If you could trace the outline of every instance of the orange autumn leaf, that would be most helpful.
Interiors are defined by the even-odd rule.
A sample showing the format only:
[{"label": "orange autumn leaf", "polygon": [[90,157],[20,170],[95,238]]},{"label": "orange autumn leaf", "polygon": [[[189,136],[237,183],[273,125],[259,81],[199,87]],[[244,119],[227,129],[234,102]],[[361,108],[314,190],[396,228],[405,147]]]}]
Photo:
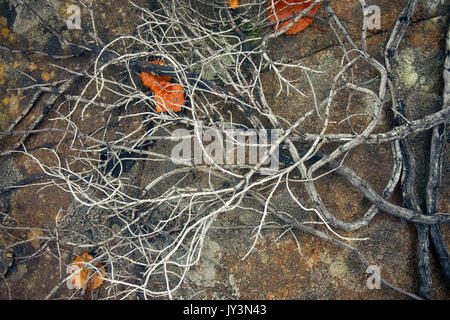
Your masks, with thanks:
[{"label": "orange autumn leaf", "polygon": [[[273,27],[278,31],[286,26],[291,23],[292,19],[284,20],[285,19],[292,17],[294,17],[310,6],[314,1],[290,0],[274,0],[274,4],[272,6],[272,2],[269,2],[268,11],[268,16],[269,21],[273,22],[277,22]],[[313,17],[303,16],[291,28],[286,31],[286,34],[295,34],[303,30],[307,27],[312,23],[314,19]],[[305,14],[312,16],[316,14],[321,4],[321,2],[312,8],[307,12]],[[280,20],[284,21],[280,22]]]},{"label": "orange autumn leaf", "polygon": [[168,83],[158,90],[154,90],[154,97],[157,105],[155,110],[158,112],[166,112],[166,107],[169,108],[175,112],[181,111],[181,107],[184,103],[184,96],[183,87],[178,84],[174,84]]},{"label": "orange autumn leaf", "polygon": [[[140,76],[142,81],[144,85],[145,86],[149,88],[153,91],[155,91],[158,86],[158,83],[163,82],[170,82],[172,78],[169,76],[161,76],[155,75],[149,72],[141,72]],[[150,61],[150,63],[161,65],[163,65],[164,64],[160,61]]]},{"label": "orange autumn leaf", "polygon": [[227,0],[229,7],[234,8],[238,6],[239,6],[239,1],[237,0]]},{"label": "orange autumn leaf", "polygon": [[[167,112],[166,108],[170,108],[172,111],[176,112],[181,111],[181,108],[185,101],[183,87],[178,84],[173,84],[169,82],[173,79],[169,76],[161,76],[155,75],[149,72],[141,72],[141,79],[144,85],[150,89],[154,92],[154,96],[156,103],[156,112]],[[150,61],[150,63],[155,63],[163,66],[163,63],[159,61]]]},{"label": "orange autumn leaf", "polygon": [[[93,259],[91,255],[87,253],[83,253],[81,256],[77,256],[73,261],[73,266],[77,267],[75,268],[72,273],[71,281],[74,286],[79,289],[83,288],[87,280],[86,291],[90,291],[95,289],[99,287],[104,281],[101,277],[105,277],[105,269],[103,265],[99,262],[97,265],[98,270],[99,269],[103,271],[100,273],[92,268],[87,267],[83,269],[85,264]],[[90,276],[89,274],[90,270],[92,270]]]}]

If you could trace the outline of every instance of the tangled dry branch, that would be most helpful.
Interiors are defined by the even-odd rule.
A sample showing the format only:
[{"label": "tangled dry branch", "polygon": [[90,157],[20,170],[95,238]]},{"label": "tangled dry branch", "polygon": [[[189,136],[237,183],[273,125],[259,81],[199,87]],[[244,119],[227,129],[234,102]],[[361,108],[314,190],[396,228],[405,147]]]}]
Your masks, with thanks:
[{"label": "tangled dry branch", "polygon": [[[0,135],[21,137],[1,155],[26,153],[43,172],[1,192],[34,184],[55,185],[71,194],[74,200],[69,212],[41,237],[44,241],[95,250],[94,267],[99,260],[107,267],[108,298],[125,298],[136,293],[144,297],[172,297],[184,282],[188,270],[199,261],[206,236],[218,217],[241,207],[244,200],[254,201],[261,220],[254,230],[251,253],[264,230],[275,220],[288,230],[297,228],[353,251],[368,265],[364,257],[344,240],[364,240],[345,237],[340,231],[356,230],[367,226],[380,210],[415,224],[419,235],[419,273],[421,277],[420,297],[430,298],[431,276],[429,265],[429,246],[435,246],[443,270],[450,276],[449,256],[439,225],[450,221],[450,214],[436,212],[441,176],[443,141],[450,111],[449,38],[447,34],[444,104],[441,111],[414,121],[405,120],[404,102],[397,94],[398,83],[392,70],[398,47],[414,13],[418,1],[408,1],[390,32],[385,48],[385,61],[377,61],[366,50],[367,31],[364,23],[360,39],[353,39],[327,1],[313,1],[309,9],[320,2],[328,16],[315,19],[331,29],[342,52],[341,69],[333,77],[325,98],[319,101],[311,76],[321,72],[302,62],[275,58],[269,47],[273,40],[284,35],[293,24],[309,12],[307,8],[296,16],[290,24],[275,32],[267,18],[268,1],[251,1],[232,12],[225,1],[173,0],[158,2],[157,8],[152,10],[129,3],[140,11],[142,21],[133,35],[123,35],[104,45],[98,37],[92,20],[94,42],[82,44],[68,44],[90,56],[90,62],[80,71],[64,69],[71,75],[66,81],[39,87],[22,114]],[[266,154],[253,164],[222,164],[212,155],[196,130],[200,122],[203,129],[213,129],[226,136],[229,130],[279,130],[279,136]],[[373,204],[360,219],[349,222],[340,220],[325,205],[314,183],[329,172],[335,172],[361,191]],[[393,163],[391,176],[381,195],[344,163],[346,155],[360,145],[391,143]],[[163,141],[171,147],[175,141],[174,130],[185,128],[207,159],[201,164],[186,161],[156,174],[148,184],[130,176],[130,164],[151,171],[156,163],[171,163],[170,154],[154,148],[155,142]],[[426,213],[418,206],[414,188],[415,163],[408,146],[408,135],[433,129]],[[155,98],[139,81],[139,72],[168,76],[183,87],[186,102],[181,113],[155,111]],[[293,121],[277,116],[266,97],[261,75],[266,72],[273,73],[281,91],[293,92],[305,98],[310,109]],[[336,105],[336,96],[342,93],[366,96],[373,103],[370,113],[359,115],[348,113],[346,119],[351,133],[328,133],[336,110],[346,107]],[[46,164],[25,147],[26,138],[37,133],[55,134],[61,141],[47,151],[55,161]],[[99,220],[91,225],[92,230],[103,230],[107,236],[92,240],[78,233],[64,219],[80,212],[87,214],[100,211]],[[279,212],[272,200],[275,190],[285,187],[298,209],[298,217]],[[45,111],[24,131],[13,130],[44,94],[48,94]],[[261,175],[260,171],[276,147],[283,151],[279,169],[272,175]],[[391,108],[397,123],[388,133],[374,133],[386,108]],[[103,126],[87,131],[82,123],[91,110],[107,119]],[[400,182],[402,189],[405,208],[387,201]],[[320,120],[321,126],[317,132],[305,132],[301,125],[313,118]],[[374,70],[377,76],[370,81],[363,81],[356,65]],[[348,119],[362,115],[367,120],[364,129],[357,132]],[[303,183],[310,197],[308,201],[299,198],[290,187]],[[199,190],[191,185],[193,173],[206,177],[208,184]],[[47,128],[36,129],[43,117],[50,117],[53,125]],[[112,218],[122,227],[114,231],[102,226]],[[82,90],[76,95],[66,93],[81,78]],[[302,79],[300,87],[285,75],[287,70]],[[360,0],[362,21],[367,14],[367,4]],[[63,144],[69,145],[70,154],[63,157],[60,151]],[[384,282],[395,289],[414,298],[418,297]],[[338,145],[330,152],[324,152],[323,148]],[[153,60],[163,61],[164,65],[147,63]],[[317,219],[309,220],[308,212],[314,213]],[[67,282],[65,276],[58,286]]]}]

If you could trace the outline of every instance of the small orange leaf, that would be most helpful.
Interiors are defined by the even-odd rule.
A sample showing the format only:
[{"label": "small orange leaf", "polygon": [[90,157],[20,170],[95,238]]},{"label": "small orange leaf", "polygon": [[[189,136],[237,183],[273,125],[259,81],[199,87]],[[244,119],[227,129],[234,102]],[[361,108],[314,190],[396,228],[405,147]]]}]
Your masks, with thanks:
[{"label": "small orange leaf", "polygon": [[[292,19],[285,20],[284,19],[297,15],[310,6],[315,1],[287,0],[275,0],[273,6],[271,1],[269,2],[268,9],[268,20],[272,22],[277,22],[273,27],[278,31],[286,26],[291,23]],[[314,19],[313,17],[303,16],[292,27],[286,31],[286,34],[295,34],[303,30],[307,27],[312,23]],[[319,3],[305,13],[312,16],[316,14],[321,4]],[[281,20],[284,20],[283,22],[278,22]]]},{"label": "small orange leaf", "polygon": [[73,265],[77,267],[72,273],[74,274],[71,279],[72,284],[79,289],[83,288],[87,280],[86,291],[90,291],[95,289],[101,285],[105,281],[101,278],[105,277],[105,268],[100,262],[96,265],[98,269],[102,270],[102,272],[94,271],[93,270],[89,276],[90,268],[83,269],[84,265],[85,264],[93,259],[91,255],[87,253],[83,253],[81,256],[77,256],[73,261]]},{"label": "small orange leaf", "polygon": [[231,8],[235,8],[235,7],[239,6],[239,1],[237,0],[227,0],[228,4]]},{"label": "small orange leaf", "polygon": [[[149,72],[141,72],[140,76],[143,83],[146,87],[152,89],[150,90],[155,91],[155,87],[156,89],[158,83],[161,82],[170,82],[172,78],[169,76],[161,76],[155,75]],[[159,64],[157,65],[162,65],[164,64],[160,61],[150,61],[150,63]]]},{"label": "small orange leaf", "polygon": [[159,112],[165,112],[167,107],[176,112],[181,111],[181,107],[184,103],[184,98],[183,87],[178,84],[174,84],[168,83],[158,90],[154,90],[154,96],[157,104],[156,111]]},{"label": "small orange leaf", "polygon": [[[156,103],[156,112],[167,112],[166,108],[169,108],[175,112],[181,111],[181,108],[185,101],[183,87],[178,84],[173,84],[169,82],[173,79],[169,76],[161,76],[155,75],[149,72],[141,72],[140,76],[143,84],[154,92],[154,96]],[[150,61],[150,63],[155,63],[163,66],[163,63],[159,61]]]}]

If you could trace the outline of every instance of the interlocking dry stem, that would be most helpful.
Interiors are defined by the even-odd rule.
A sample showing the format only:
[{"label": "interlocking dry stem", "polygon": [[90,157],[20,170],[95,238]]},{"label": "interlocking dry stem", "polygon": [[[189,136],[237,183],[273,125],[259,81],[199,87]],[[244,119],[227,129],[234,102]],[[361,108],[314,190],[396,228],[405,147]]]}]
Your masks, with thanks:
[{"label": "interlocking dry stem", "polygon": [[[449,76],[445,75],[444,105],[441,111],[412,122],[398,125],[389,132],[374,134],[387,98],[391,99],[392,109],[399,114],[396,84],[391,75],[397,49],[412,17],[418,1],[409,1],[394,24],[385,48],[385,64],[380,63],[366,52],[367,29],[361,29],[361,48],[350,36],[328,1],[320,1],[328,15],[326,20],[343,52],[342,67],[331,83],[328,96],[321,102],[316,100],[316,90],[309,75],[319,72],[299,61],[287,63],[273,58],[267,48],[272,40],[283,35],[307,10],[297,15],[289,25],[275,33],[268,25],[266,11],[268,3],[244,6],[233,14],[222,0],[216,1],[158,1],[158,10],[152,11],[129,2],[141,12],[142,22],[135,35],[123,35],[104,46],[97,34],[91,5],[80,2],[89,7],[96,45],[84,44],[78,48],[92,54],[91,62],[82,71],[73,72],[68,81],[54,88],[46,102],[54,123],[64,123],[58,128],[36,129],[46,113],[37,118],[25,131],[13,131],[16,126],[49,88],[38,88],[28,107],[0,136],[21,136],[12,149],[3,151],[3,155],[24,152],[39,166],[43,174],[25,182],[32,185],[44,177],[41,186],[55,185],[69,192],[77,203],[91,210],[104,210],[104,225],[112,218],[120,221],[121,228],[106,239],[93,241],[56,221],[46,240],[82,248],[95,249],[96,261],[103,261],[107,268],[108,298],[125,298],[133,294],[144,297],[174,297],[175,292],[187,281],[189,269],[199,262],[206,236],[219,216],[242,207],[243,200],[255,200],[254,211],[259,213],[261,218],[253,233],[254,240],[245,257],[252,252],[271,218],[282,221],[289,228],[300,229],[354,252],[364,265],[369,264],[357,249],[340,240],[357,240],[340,235],[338,230],[356,230],[366,226],[380,210],[416,224],[419,230],[419,272],[421,276],[420,296],[428,297],[431,285],[427,261],[430,234],[444,271],[449,275],[448,254],[438,225],[450,220],[449,214],[436,212],[442,162],[442,133],[449,118]],[[257,171],[265,160],[250,166],[193,165],[189,163],[166,172],[147,185],[138,185],[127,177],[122,152],[139,155],[135,163],[141,167],[153,161],[170,161],[170,156],[148,148],[148,141],[170,139],[171,132],[179,127],[192,128],[199,121],[220,132],[232,128],[279,129],[281,134],[276,144],[286,149],[291,161],[272,176],[258,176]],[[326,208],[315,187],[315,171],[327,167],[339,174],[362,192],[373,204],[360,220],[349,222],[342,221]],[[391,177],[380,196],[367,183],[340,161],[350,151],[362,144],[391,142],[394,163]],[[371,97],[374,103],[368,124],[361,134],[327,134],[333,112],[336,95],[343,89]],[[413,181],[415,169],[404,147],[408,135],[431,128],[433,133],[426,215],[415,205]],[[154,99],[144,91],[136,80],[135,74],[143,71],[170,76],[184,88],[187,103],[182,114],[154,112]],[[274,113],[265,96],[261,74],[272,71],[280,85],[280,92],[292,90],[297,94],[310,99],[311,109],[292,123]],[[29,135],[44,132],[61,135],[61,141],[69,141],[73,154],[67,159],[62,158],[57,147],[48,150],[55,160],[54,164],[44,163],[25,148],[18,151]],[[111,120],[115,111],[125,109],[116,119],[118,126],[111,131],[108,124],[90,133],[82,132],[75,111],[81,111],[81,119],[93,107],[100,108]],[[284,184],[300,212],[294,217],[280,213],[272,201],[274,192]],[[380,77],[377,88],[358,83],[355,65],[362,62],[377,71]],[[312,205],[296,196],[289,186],[298,182],[290,177],[297,172],[307,189]],[[406,208],[395,205],[387,201],[401,177]],[[319,134],[302,132],[300,126],[315,115],[324,123]],[[195,172],[207,176],[209,185],[199,190],[183,183]],[[114,175],[99,168],[98,153],[104,153],[120,170]],[[284,75],[287,68],[307,78],[307,87],[301,90]],[[303,212],[314,212],[318,218],[314,225],[324,225],[332,235],[309,226],[302,216]],[[80,95],[65,94],[79,77],[87,80]],[[251,39],[247,38],[241,27],[249,21],[261,34]],[[325,154],[320,151],[328,142],[342,142],[332,153]],[[135,119],[140,124],[130,132],[120,124],[128,119]],[[113,67],[122,69],[121,80],[108,74],[108,70]],[[55,105],[58,99],[72,106],[68,113]],[[412,298],[420,298],[396,287],[383,279],[383,283]],[[158,187],[173,177],[177,178],[170,188],[163,190]],[[79,242],[58,236],[65,233],[81,236]],[[248,123],[236,123],[233,116],[239,113],[247,118]],[[60,284],[49,294],[48,299],[66,282],[68,276],[62,275]],[[225,102],[234,110],[226,115],[220,108]],[[112,95],[115,99],[111,102],[98,101],[103,95]],[[146,63],[155,58],[164,61],[164,66]],[[367,13],[365,1],[361,0],[362,20]],[[297,142],[309,142],[307,149],[300,148]],[[77,163],[83,163],[84,170],[75,169]],[[319,158],[313,165],[306,164],[313,158]],[[92,222],[92,230],[103,225]],[[94,97],[86,94],[94,88]],[[347,109],[347,118],[353,117]]]}]

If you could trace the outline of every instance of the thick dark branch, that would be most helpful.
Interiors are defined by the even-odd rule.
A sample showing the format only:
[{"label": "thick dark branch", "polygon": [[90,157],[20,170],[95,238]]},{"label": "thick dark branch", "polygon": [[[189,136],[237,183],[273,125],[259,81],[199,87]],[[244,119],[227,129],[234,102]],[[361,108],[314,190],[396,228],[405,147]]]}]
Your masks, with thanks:
[{"label": "thick dark branch", "polygon": [[[427,206],[427,214],[432,215],[438,210],[438,205],[441,186],[441,180],[443,160],[443,156],[445,144],[444,140],[445,134],[445,126],[442,125],[433,129],[430,151],[429,179],[427,186],[426,202]],[[431,239],[440,263],[447,278],[450,280],[450,258],[447,246],[443,236],[439,225],[430,226],[430,231]],[[446,38],[446,60],[445,60],[443,76],[444,80],[444,88],[443,97],[444,107],[449,107],[450,99],[450,30],[449,28]]]},{"label": "thick dark branch", "polygon": [[389,37],[386,43],[384,52],[385,56],[385,61],[388,72],[391,72],[393,60],[395,56],[395,53],[408,27],[416,9],[417,8],[418,0],[409,0],[406,5],[402,10],[396,20],[392,29],[391,29]]},{"label": "thick dark branch", "polygon": [[[414,133],[417,133],[428,130],[434,127],[450,122],[450,106],[432,114],[427,115],[422,118],[396,127],[390,131],[385,133],[372,134],[365,138],[364,137],[364,142],[368,144],[376,144],[394,141],[395,140],[400,140]],[[330,142],[345,142],[357,138],[357,135],[347,134],[330,134],[322,136]],[[315,141],[318,136],[314,134],[310,134],[306,133],[299,136],[292,137],[292,140]]]},{"label": "thick dark branch", "polygon": [[[403,160],[403,164],[401,186],[403,200],[407,208],[418,212],[422,211],[419,205],[415,191],[415,186],[416,168],[415,161],[408,136],[406,138],[400,141],[400,150]],[[419,294],[423,297],[428,299],[431,298],[432,279],[430,265],[429,266],[430,258],[429,246],[430,242],[430,230],[428,225],[416,224],[418,235],[418,270],[420,282],[419,287]],[[397,105],[401,114],[405,114],[405,104],[398,100]],[[402,117],[397,117],[396,121],[400,123],[404,122]]]},{"label": "thick dark branch", "polygon": [[430,225],[438,223],[446,223],[450,222],[450,215],[445,213],[438,213],[434,216],[427,216],[415,211],[392,204],[385,200],[372,189],[368,183],[361,178],[349,168],[334,161],[330,163],[336,170],[336,172],[342,175],[354,186],[364,193],[365,197],[373,203],[380,209],[395,216],[410,222],[425,224]]},{"label": "thick dark branch", "polygon": [[[443,160],[444,143],[443,142],[444,133],[439,132],[445,129],[442,127],[434,127],[431,145],[429,180],[427,186],[427,214],[432,215],[436,213],[439,199],[441,180],[441,172]],[[439,225],[430,226],[430,236],[439,261],[447,278],[450,280],[450,258],[447,246],[442,234],[441,229]]]}]

